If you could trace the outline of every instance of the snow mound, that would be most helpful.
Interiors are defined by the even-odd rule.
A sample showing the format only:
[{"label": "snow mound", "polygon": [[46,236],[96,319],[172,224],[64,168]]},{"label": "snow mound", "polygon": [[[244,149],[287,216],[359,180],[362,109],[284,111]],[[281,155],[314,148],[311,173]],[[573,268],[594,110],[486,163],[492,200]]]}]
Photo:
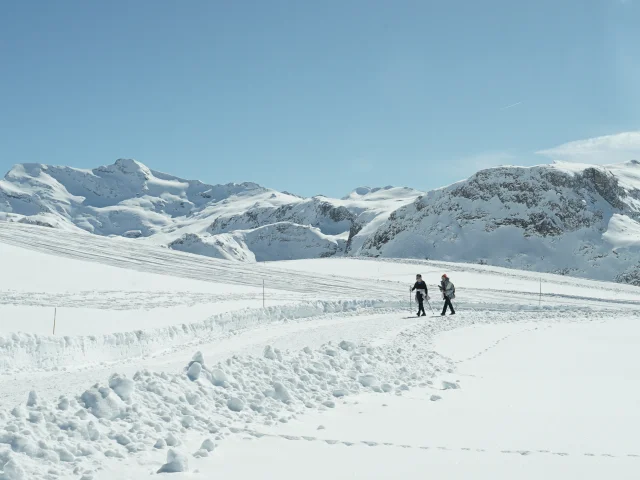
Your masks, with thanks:
[{"label": "snow mound", "polygon": [[175,473],[184,472],[188,471],[188,461],[187,456],[173,449],[169,449],[167,453],[167,462],[159,469],[157,473]]},{"label": "snow mound", "polygon": [[[206,456],[216,448],[210,434],[222,438],[256,424],[271,425],[289,421],[311,409],[339,408],[342,397],[367,391],[376,392],[375,383],[379,379],[398,395],[411,388],[425,385],[426,381],[453,367],[450,361],[422,348],[357,345],[347,350],[329,344],[316,349],[306,348],[298,352],[281,352],[273,358],[236,356],[208,367],[201,353],[185,365],[184,372],[174,374],[139,371],[131,379],[119,374],[111,375],[108,387],[97,384],[75,398],[62,398],[56,403],[38,401],[30,394],[28,401],[9,412],[0,411],[0,470],[6,479],[40,478],[53,468],[63,477],[79,472],[90,474],[95,464],[110,458],[119,458],[168,448],[166,464],[156,466],[158,474],[188,471],[187,457],[175,449],[184,443],[185,436],[199,435],[204,438],[194,457]],[[199,365],[200,376],[195,382],[191,373],[194,365]]]},{"label": "snow mound", "polygon": [[[337,313],[355,312],[362,309],[390,309],[404,306],[404,302],[384,300],[355,300],[351,301],[316,301],[254,309],[248,309],[217,314],[203,321],[189,324],[174,325],[153,330],[126,332],[96,336],[60,337],[22,333],[0,334],[0,367],[5,372],[43,368],[48,369],[93,361],[118,360],[137,357],[155,351],[161,346],[182,345],[194,339],[214,336],[244,328],[289,319],[302,319]],[[126,386],[122,385],[117,391],[126,396]],[[219,381],[224,382],[224,377],[220,374]],[[191,373],[195,375],[197,367]]]}]

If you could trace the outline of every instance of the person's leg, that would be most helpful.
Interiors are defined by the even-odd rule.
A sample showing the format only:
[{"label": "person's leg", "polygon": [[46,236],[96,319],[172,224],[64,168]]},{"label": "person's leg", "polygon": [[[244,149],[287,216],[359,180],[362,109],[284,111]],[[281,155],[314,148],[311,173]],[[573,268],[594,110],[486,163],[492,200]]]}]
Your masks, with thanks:
[{"label": "person's leg", "polygon": [[447,297],[447,301],[451,314],[455,314],[455,312],[452,304],[450,299],[448,298]]},{"label": "person's leg", "polygon": [[447,306],[449,300],[445,298],[445,301],[441,315],[445,316],[444,315],[446,314]]}]

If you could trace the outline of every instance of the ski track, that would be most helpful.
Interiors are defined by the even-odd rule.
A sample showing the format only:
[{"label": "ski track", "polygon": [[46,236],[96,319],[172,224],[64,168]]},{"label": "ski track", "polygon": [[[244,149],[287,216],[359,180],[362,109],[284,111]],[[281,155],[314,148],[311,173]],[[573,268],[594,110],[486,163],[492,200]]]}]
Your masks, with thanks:
[{"label": "ski track", "polygon": [[[407,281],[363,279],[349,276],[349,269],[340,270],[339,275],[312,273],[277,266],[267,263],[245,264],[183,253],[124,238],[105,238],[95,235],[0,222],[0,241],[23,248],[73,259],[84,260],[143,272],[167,275],[209,282],[250,287],[262,287],[262,279],[267,279],[267,289],[282,291],[270,297],[277,300],[304,300],[311,297],[329,299],[353,299],[382,298],[399,300],[407,299]],[[145,301],[144,295],[122,297],[114,292],[101,291],[71,294],[49,294],[42,292],[0,292],[0,304],[40,305],[44,306],[69,305],[111,309],[163,307],[169,305],[191,305],[195,303],[216,301],[219,297],[215,295],[168,292],[149,296]],[[593,290],[593,296],[582,296],[543,292],[542,306],[577,306],[597,308],[635,309],[640,305],[640,301],[604,298],[597,298],[597,291],[617,292],[628,287],[602,284],[594,285],[583,279],[561,280],[554,277],[555,284],[580,285]],[[458,286],[458,296],[464,296],[465,301],[455,303],[461,306],[476,306],[489,307],[496,304],[496,296],[500,297],[501,304],[525,305],[532,309],[540,303],[538,293],[514,290],[466,288]],[[498,275],[531,281],[535,274],[528,275],[500,269]],[[379,259],[380,262],[437,266],[441,263],[403,260]],[[488,273],[472,266],[445,265],[452,271],[470,268],[477,273]],[[248,294],[237,298],[260,298],[260,294]],[[354,266],[365,260],[353,258]],[[34,235],[34,230],[47,234]]]},{"label": "ski track", "polygon": [[[262,285],[261,278],[268,278],[268,288],[290,292],[310,293],[312,284],[315,297],[324,295],[329,298],[335,298],[342,295],[351,298],[369,298],[373,296],[388,296],[398,289],[397,282],[360,282],[342,277],[296,272],[275,267],[264,263],[246,264],[188,254],[122,238],[112,239],[89,234],[72,233],[44,227],[26,226],[0,222],[0,242],[45,253],[50,253],[68,258],[85,260],[150,273],[156,273],[210,282],[256,287]],[[34,228],[41,228],[47,235],[33,235]],[[115,249],[118,255],[113,255]]]}]

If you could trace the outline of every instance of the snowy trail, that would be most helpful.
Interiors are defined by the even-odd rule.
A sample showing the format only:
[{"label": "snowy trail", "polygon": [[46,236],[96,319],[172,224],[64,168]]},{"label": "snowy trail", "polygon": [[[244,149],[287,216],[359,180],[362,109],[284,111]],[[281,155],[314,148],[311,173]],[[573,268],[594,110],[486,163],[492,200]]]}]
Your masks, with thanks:
[{"label": "snowy trail", "polygon": [[[283,454],[299,456],[299,464],[313,462],[319,466],[306,474],[309,479],[352,478],[355,472],[367,478],[422,478],[425,471],[436,477],[460,479],[471,478],[567,478],[598,479],[608,477],[635,479],[640,465],[640,450],[635,439],[640,423],[636,408],[640,399],[640,374],[635,347],[640,337],[640,329],[635,319],[623,319],[614,321],[598,320],[587,322],[522,323],[473,325],[443,332],[434,338],[435,349],[460,363],[461,388],[437,392],[439,401],[433,401],[434,389],[419,389],[400,396],[386,397],[368,394],[344,400],[338,409],[322,413],[312,413],[295,421],[270,427],[257,427],[223,445],[219,454],[208,462],[209,468],[228,478],[237,479],[268,468],[268,462],[285,465]],[[280,479],[297,479],[298,471],[284,467],[278,473]],[[230,461],[244,452],[242,467],[232,469]],[[614,412],[608,384],[618,385]],[[322,465],[340,465],[340,470]]]},{"label": "snowy trail", "polygon": [[315,348],[330,342],[338,342],[346,338],[355,342],[374,342],[379,338],[388,338],[398,331],[413,325],[425,323],[425,319],[416,317],[404,318],[401,312],[380,314],[359,312],[354,314],[333,315],[310,319],[277,323],[216,336],[210,339],[200,338],[186,344],[158,351],[143,358],[134,358],[118,362],[102,362],[98,364],[88,364],[49,371],[30,371],[8,375],[0,375],[0,403],[12,405],[25,401],[30,390],[36,390],[44,398],[55,398],[59,393],[59,385],[64,382],[66,390],[79,391],[96,382],[105,382],[116,367],[119,372],[132,376],[139,369],[148,369],[152,371],[178,373],[185,365],[185,351],[190,352],[202,350],[212,362],[222,361],[233,355],[249,355],[260,356],[267,345],[284,350],[299,350],[305,347]]}]

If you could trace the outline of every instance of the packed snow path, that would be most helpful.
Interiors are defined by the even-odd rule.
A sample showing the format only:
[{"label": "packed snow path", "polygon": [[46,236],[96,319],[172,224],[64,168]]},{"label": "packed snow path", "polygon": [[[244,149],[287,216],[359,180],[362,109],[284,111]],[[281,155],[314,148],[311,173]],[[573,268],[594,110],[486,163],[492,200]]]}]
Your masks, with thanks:
[{"label": "packed snow path", "polygon": [[[440,390],[435,397],[433,389],[416,389],[400,395],[387,396],[368,394],[342,399],[336,409],[320,413],[311,413],[295,421],[267,427],[259,426],[244,429],[224,442],[210,459],[193,459],[191,467],[205,477],[208,471],[229,479],[257,478],[278,464],[278,479],[299,479],[301,469],[314,464],[314,469],[304,469],[308,480],[360,478],[375,479],[398,478],[417,479],[429,476],[454,479],[483,478],[505,479],[574,478],[597,480],[602,478],[635,479],[640,465],[640,450],[635,439],[640,423],[637,405],[640,400],[640,373],[636,348],[640,333],[636,320],[601,320],[589,322],[522,323],[479,325],[448,331],[435,337],[434,348],[452,355],[452,360],[461,364],[457,373],[461,388]],[[95,478],[103,480],[117,473],[128,479],[138,478],[128,468],[145,468],[128,459],[126,468],[116,464]],[[617,386],[614,399],[609,388],[610,383]],[[193,477],[176,475],[179,480]]]}]

